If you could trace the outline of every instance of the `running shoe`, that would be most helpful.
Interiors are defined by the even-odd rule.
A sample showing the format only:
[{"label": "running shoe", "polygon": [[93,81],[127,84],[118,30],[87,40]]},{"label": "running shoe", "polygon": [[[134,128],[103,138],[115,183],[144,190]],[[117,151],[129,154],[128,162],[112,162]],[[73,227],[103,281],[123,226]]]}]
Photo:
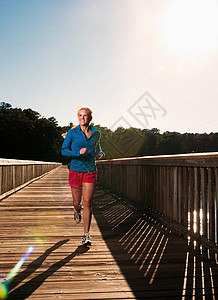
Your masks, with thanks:
[{"label": "running shoe", "polygon": [[81,213],[78,213],[75,209],[74,214],[74,219],[78,225],[81,221]]},{"label": "running shoe", "polygon": [[86,245],[91,245],[91,238],[89,233],[87,233],[83,235],[81,242],[81,244]]}]

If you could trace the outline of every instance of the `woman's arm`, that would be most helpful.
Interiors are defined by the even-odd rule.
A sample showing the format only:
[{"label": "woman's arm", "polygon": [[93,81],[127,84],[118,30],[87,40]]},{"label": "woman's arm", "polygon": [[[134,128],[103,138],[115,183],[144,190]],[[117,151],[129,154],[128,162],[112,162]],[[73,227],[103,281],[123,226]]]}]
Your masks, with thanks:
[{"label": "woman's arm", "polygon": [[105,153],[103,152],[100,144],[100,139],[101,135],[100,133],[99,139],[97,143],[96,152],[98,156],[98,159],[103,159],[101,158],[105,157]]},{"label": "woman's arm", "polygon": [[72,135],[72,131],[70,130],[69,130],[66,136],[62,145],[61,153],[63,156],[70,157],[77,157],[81,155],[80,152],[80,150],[76,151],[73,151],[71,148],[72,139],[73,139]]}]

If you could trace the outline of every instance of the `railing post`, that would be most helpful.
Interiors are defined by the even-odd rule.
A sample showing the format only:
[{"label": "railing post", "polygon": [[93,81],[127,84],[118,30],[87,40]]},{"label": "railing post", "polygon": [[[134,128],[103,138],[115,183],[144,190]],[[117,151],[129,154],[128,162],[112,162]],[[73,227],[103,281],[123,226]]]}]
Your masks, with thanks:
[{"label": "railing post", "polygon": [[218,168],[215,168],[215,182],[216,198],[216,203],[215,201],[216,205],[216,236],[215,243],[218,244]]},{"label": "railing post", "polygon": [[4,167],[0,166],[0,196],[3,192],[2,188],[2,184],[3,176],[2,177],[3,173],[2,170],[3,168]]},{"label": "railing post", "polygon": [[215,242],[215,210],[214,193],[214,187],[213,185],[214,181],[214,177],[213,170],[214,169],[210,168],[208,170],[208,194],[209,212],[209,240],[213,242]]},{"label": "railing post", "polygon": [[174,218],[177,222],[178,220],[178,212],[179,208],[178,203],[178,182],[177,167],[174,167],[173,170],[173,202],[174,206],[173,211],[173,220]]},{"label": "railing post", "polygon": [[209,238],[208,234],[207,217],[207,182],[207,176],[205,168],[201,168],[200,173],[201,171],[201,199],[202,217],[202,235],[206,238],[208,239]]},{"label": "railing post", "polygon": [[196,166],[194,169],[194,204],[195,220],[195,232],[200,232],[200,197],[199,180],[199,176],[198,169]]}]

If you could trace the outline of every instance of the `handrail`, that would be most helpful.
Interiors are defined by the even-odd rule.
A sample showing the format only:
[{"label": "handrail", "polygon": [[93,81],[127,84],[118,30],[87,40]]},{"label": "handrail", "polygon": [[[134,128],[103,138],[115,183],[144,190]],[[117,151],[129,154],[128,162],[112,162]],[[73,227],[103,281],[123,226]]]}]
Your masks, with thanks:
[{"label": "handrail", "polygon": [[49,172],[53,169],[61,166],[61,163],[53,162],[32,161],[24,160],[17,160],[0,158],[0,199],[2,199],[37,179]]},{"label": "handrail", "polygon": [[142,156],[142,157],[121,158],[106,160],[100,160],[99,159],[98,164],[104,163],[102,164],[107,164],[113,161],[113,164],[130,164],[138,165],[136,164],[157,165],[173,165],[178,166],[178,164],[181,165],[185,166],[192,165],[201,165],[206,164],[218,166],[218,152],[213,152],[209,153],[189,153],[185,154],[167,155]]},{"label": "handrail", "polygon": [[179,232],[193,238],[207,248],[218,254],[218,151],[211,153],[206,153],[152,156],[106,160],[100,161],[97,164],[100,183],[108,187],[130,199],[150,213]]},{"label": "handrail", "polygon": [[24,160],[14,159],[0,158],[0,165],[17,165],[24,164],[22,165],[28,164],[26,165],[33,164],[59,164],[61,163],[53,162],[38,161],[28,160]]}]

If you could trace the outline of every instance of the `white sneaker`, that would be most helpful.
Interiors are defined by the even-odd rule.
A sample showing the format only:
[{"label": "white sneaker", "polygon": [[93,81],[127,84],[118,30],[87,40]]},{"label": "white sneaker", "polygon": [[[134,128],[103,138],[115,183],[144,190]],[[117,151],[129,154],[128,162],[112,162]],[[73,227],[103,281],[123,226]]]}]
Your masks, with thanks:
[{"label": "white sneaker", "polygon": [[81,240],[81,244],[86,245],[91,245],[91,237],[89,233],[85,233],[87,234],[84,234]]},{"label": "white sneaker", "polygon": [[78,213],[75,209],[74,214],[74,219],[78,225],[81,221],[81,213]]}]

